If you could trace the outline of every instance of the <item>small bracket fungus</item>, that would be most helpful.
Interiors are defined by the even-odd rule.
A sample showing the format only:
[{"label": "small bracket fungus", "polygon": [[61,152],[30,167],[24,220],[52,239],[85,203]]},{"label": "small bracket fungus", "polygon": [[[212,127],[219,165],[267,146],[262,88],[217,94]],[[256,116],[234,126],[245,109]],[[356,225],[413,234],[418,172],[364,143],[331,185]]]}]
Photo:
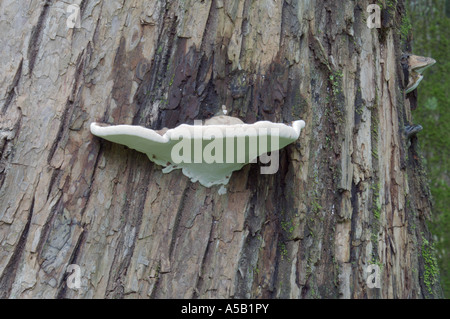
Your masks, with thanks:
[{"label": "small bracket fungus", "polygon": [[422,74],[424,70],[436,63],[434,59],[429,57],[425,57],[408,54],[404,54],[402,57],[402,63],[403,67],[407,70],[408,78],[408,83],[405,92],[406,94],[416,89],[422,80],[424,76]]},{"label": "small bracket fungus", "polygon": [[[173,129],[165,129],[157,131],[139,126],[127,125],[108,125],[96,123],[91,123],[90,129],[93,134],[109,141],[125,145],[132,149],[145,153],[151,161],[164,167],[163,172],[167,173],[175,169],[180,169],[193,183],[197,181],[205,187],[210,187],[214,185],[227,185],[233,171],[239,170],[248,163],[255,163],[258,156],[264,164],[268,164],[267,153],[278,155],[278,150],[297,140],[305,123],[301,120],[295,121],[290,125],[262,121],[251,124],[244,124],[239,118],[223,115],[219,115],[205,121],[195,121],[194,125],[183,124]],[[261,167],[261,173],[275,173],[278,168],[278,156],[271,156],[270,166]],[[226,190],[222,187],[219,192],[223,194]],[[276,162],[276,170],[273,170],[273,162]]]},{"label": "small bracket fungus", "polygon": [[415,125],[408,125],[404,127],[404,132],[407,139],[409,139],[413,136],[417,134],[419,132],[423,130],[423,128],[421,125],[417,124]]},{"label": "small bracket fungus", "polygon": [[406,139],[408,148],[411,146],[411,138],[416,135],[417,135],[417,133],[423,130],[423,127],[421,125],[417,124],[413,125],[408,125],[404,127],[404,135]]}]

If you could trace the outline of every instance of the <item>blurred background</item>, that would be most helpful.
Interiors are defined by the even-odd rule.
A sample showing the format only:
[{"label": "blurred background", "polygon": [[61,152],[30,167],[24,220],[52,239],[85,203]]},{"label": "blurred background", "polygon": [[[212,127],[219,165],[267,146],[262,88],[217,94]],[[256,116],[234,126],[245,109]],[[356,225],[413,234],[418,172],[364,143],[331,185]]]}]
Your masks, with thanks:
[{"label": "blurred background", "polygon": [[433,216],[429,226],[435,240],[435,247],[440,268],[442,286],[446,298],[450,298],[450,185],[449,162],[450,138],[450,109],[449,96],[450,78],[448,74],[450,70],[449,54],[450,42],[450,0],[406,0],[409,19],[403,23],[406,33],[412,34],[412,54],[434,58],[438,62],[424,72],[424,79],[418,88],[418,107],[413,113],[414,123],[423,125],[423,130],[419,134],[419,144],[424,163],[427,169],[430,186],[433,198]]}]

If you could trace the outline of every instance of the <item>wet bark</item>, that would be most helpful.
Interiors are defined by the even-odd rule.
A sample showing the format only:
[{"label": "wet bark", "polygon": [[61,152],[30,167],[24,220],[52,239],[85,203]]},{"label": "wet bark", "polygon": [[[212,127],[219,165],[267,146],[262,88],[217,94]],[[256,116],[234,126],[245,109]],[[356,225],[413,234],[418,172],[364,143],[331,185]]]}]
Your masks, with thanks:
[{"label": "wet bark", "polygon": [[[431,207],[429,191],[417,148],[418,140],[405,141],[401,128],[413,121],[409,102],[403,94],[404,82],[400,59],[402,49],[398,30],[405,12],[403,2],[384,6],[382,29],[369,29],[366,25],[368,1],[247,1],[113,1],[83,0],[80,4],[81,28],[67,28],[66,4],[61,1],[2,2],[0,26],[2,34],[0,150],[0,297],[8,298],[418,298],[442,296],[432,256],[432,242],[425,222]],[[177,170],[166,175],[143,154],[96,138],[89,133],[90,122],[142,125],[156,130],[211,117],[225,104],[230,114],[250,124],[260,119],[287,123],[301,118],[307,122],[299,140],[280,152],[280,169],[274,175],[260,175],[260,164],[250,164],[232,175],[226,196],[218,194],[218,187],[207,188],[191,182]],[[69,289],[67,266],[75,263],[81,270],[81,288]],[[369,288],[367,267],[373,263],[381,268],[381,288]]]}]

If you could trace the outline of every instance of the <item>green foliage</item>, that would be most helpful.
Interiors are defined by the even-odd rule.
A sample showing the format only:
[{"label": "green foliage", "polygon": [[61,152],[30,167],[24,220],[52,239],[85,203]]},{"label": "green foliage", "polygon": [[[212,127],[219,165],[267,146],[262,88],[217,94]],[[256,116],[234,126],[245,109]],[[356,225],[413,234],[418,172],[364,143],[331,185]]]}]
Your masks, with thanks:
[{"label": "green foliage", "polygon": [[377,183],[371,187],[373,191],[373,211],[374,217],[378,220],[380,219],[381,211],[381,203],[379,193],[380,185],[381,184]]},{"label": "green foliage", "polygon": [[450,298],[450,195],[450,136],[449,131],[450,127],[449,96],[450,78],[448,74],[450,67],[449,55],[450,49],[450,38],[447,33],[450,28],[450,18],[446,14],[446,0],[419,0],[413,1],[407,0],[408,9],[412,23],[413,41],[413,53],[417,55],[428,56],[433,58],[438,62],[424,72],[424,78],[418,88],[418,108],[413,112],[414,122],[422,125],[424,129],[419,135],[419,143],[424,156],[434,202],[432,220],[429,226],[432,233],[437,236],[436,249],[439,253],[437,261],[440,267],[442,288],[446,297]]},{"label": "green foliage", "polygon": [[406,15],[402,17],[402,20],[399,31],[400,32],[401,40],[404,41],[406,40],[409,34],[412,29],[412,25],[410,19],[408,15]]},{"label": "green foliage", "polygon": [[287,258],[288,254],[288,251],[285,243],[284,242],[280,242],[278,245],[280,252],[281,256],[281,260],[285,260],[285,257],[289,262],[289,258]]},{"label": "green foliage", "polygon": [[295,228],[296,225],[293,220],[288,220],[290,221],[281,221],[281,227],[283,231],[287,234],[287,238],[291,241]]},{"label": "green foliage", "polygon": [[392,12],[393,11],[394,11],[397,5],[397,0],[385,0],[385,2],[384,4],[382,0],[378,0],[377,3],[380,7],[382,9],[386,8],[388,10]]},{"label": "green foliage", "polygon": [[341,91],[341,82],[343,74],[341,70],[337,70],[339,71],[336,71],[331,74],[330,73],[329,79],[332,85],[332,89],[333,93],[334,96],[338,95]]},{"label": "green foliage", "polygon": [[437,281],[439,277],[439,270],[435,252],[434,244],[430,244],[426,238],[422,237],[422,255],[424,259],[424,266],[425,270],[424,275],[424,282],[427,288],[428,293],[433,294],[433,289],[432,291],[433,286]]},{"label": "green foliage", "polygon": [[373,265],[377,265],[379,267],[380,271],[382,271],[384,266],[384,264],[380,261],[374,258],[373,257],[371,261],[369,261],[369,264]]}]

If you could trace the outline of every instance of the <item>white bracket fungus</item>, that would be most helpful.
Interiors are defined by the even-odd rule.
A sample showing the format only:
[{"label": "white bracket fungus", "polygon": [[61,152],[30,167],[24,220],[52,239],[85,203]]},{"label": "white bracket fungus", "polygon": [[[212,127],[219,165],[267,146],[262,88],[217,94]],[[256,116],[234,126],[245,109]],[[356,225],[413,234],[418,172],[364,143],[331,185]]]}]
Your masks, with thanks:
[{"label": "white bracket fungus", "polygon": [[[139,126],[127,125],[110,125],[95,123],[91,123],[90,129],[93,134],[109,141],[125,145],[130,148],[146,154],[150,160],[164,167],[163,172],[167,173],[175,169],[182,169],[183,174],[190,178],[192,182],[198,182],[207,188],[215,185],[226,185],[231,177],[232,172],[240,169],[248,163],[255,163],[258,156],[263,164],[268,164],[268,157],[270,157],[270,166],[261,167],[262,174],[275,173],[278,169],[278,150],[297,140],[305,123],[301,120],[295,121],[290,125],[265,121],[260,121],[253,124],[244,124],[239,118],[223,115],[219,115],[205,121],[195,121],[194,125],[183,124],[173,129],[165,129],[157,131]],[[226,190],[222,187],[220,193],[223,194]],[[271,152],[272,156],[267,156],[267,152]]]}]

